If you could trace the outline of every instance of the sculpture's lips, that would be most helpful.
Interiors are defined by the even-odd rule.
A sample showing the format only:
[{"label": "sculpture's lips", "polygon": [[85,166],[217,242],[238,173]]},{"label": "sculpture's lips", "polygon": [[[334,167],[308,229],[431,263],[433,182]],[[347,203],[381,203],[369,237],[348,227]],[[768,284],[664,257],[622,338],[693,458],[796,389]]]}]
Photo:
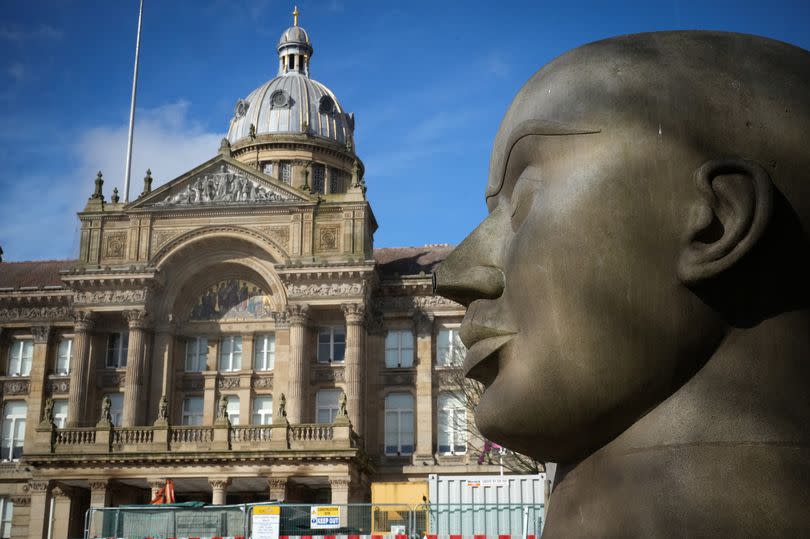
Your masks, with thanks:
[{"label": "sculpture's lips", "polygon": [[514,337],[513,333],[496,336],[480,340],[474,343],[467,351],[463,366],[465,376],[476,380],[487,386],[492,383],[497,373],[497,366],[496,362],[486,360],[494,355]]}]

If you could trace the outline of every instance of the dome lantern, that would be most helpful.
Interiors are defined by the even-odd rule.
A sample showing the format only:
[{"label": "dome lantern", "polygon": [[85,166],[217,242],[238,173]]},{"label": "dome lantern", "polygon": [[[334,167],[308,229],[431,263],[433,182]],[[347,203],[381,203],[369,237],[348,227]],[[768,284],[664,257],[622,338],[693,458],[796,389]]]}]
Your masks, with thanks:
[{"label": "dome lantern", "polygon": [[294,21],[293,25],[283,32],[279,40],[277,48],[279,56],[279,77],[288,73],[298,73],[309,77],[309,66],[310,60],[314,51],[308,34],[305,29],[298,25],[299,10],[296,6],[293,12]]}]

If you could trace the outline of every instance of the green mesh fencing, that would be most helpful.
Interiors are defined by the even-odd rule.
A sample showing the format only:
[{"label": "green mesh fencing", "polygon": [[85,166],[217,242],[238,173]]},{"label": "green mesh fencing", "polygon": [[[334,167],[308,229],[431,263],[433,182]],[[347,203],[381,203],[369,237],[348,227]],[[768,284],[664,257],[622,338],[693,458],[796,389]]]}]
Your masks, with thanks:
[{"label": "green mesh fencing", "polygon": [[142,539],[147,536],[156,539],[176,537],[246,536],[247,509],[245,505],[229,506],[181,507],[131,507],[90,509],[87,538],[111,538]]}]

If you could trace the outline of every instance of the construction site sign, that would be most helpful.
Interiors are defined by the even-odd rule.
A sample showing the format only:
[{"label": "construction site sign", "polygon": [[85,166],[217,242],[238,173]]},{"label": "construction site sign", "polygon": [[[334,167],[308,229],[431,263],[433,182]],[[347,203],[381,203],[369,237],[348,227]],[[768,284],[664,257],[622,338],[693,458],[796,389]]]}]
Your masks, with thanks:
[{"label": "construction site sign", "polygon": [[310,529],[332,529],[340,527],[340,508],[337,506],[312,506],[311,510]]},{"label": "construction site sign", "polygon": [[279,539],[281,507],[279,506],[258,505],[253,507],[252,512],[251,530],[253,539]]}]

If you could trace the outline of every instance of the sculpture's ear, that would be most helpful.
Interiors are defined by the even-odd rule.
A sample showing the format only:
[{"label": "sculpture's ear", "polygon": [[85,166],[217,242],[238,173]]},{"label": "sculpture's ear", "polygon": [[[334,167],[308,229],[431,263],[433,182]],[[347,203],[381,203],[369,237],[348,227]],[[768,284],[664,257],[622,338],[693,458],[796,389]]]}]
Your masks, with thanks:
[{"label": "sculpture's ear", "polygon": [[682,252],[678,264],[678,277],[686,284],[693,284],[715,276],[730,268],[752,249],[763,235],[771,218],[772,208],[772,182],[766,170],[757,163],[737,158],[710,160],[695,171],[695,182],[702,199],[691,216],[688,226],[687,243]]}]

